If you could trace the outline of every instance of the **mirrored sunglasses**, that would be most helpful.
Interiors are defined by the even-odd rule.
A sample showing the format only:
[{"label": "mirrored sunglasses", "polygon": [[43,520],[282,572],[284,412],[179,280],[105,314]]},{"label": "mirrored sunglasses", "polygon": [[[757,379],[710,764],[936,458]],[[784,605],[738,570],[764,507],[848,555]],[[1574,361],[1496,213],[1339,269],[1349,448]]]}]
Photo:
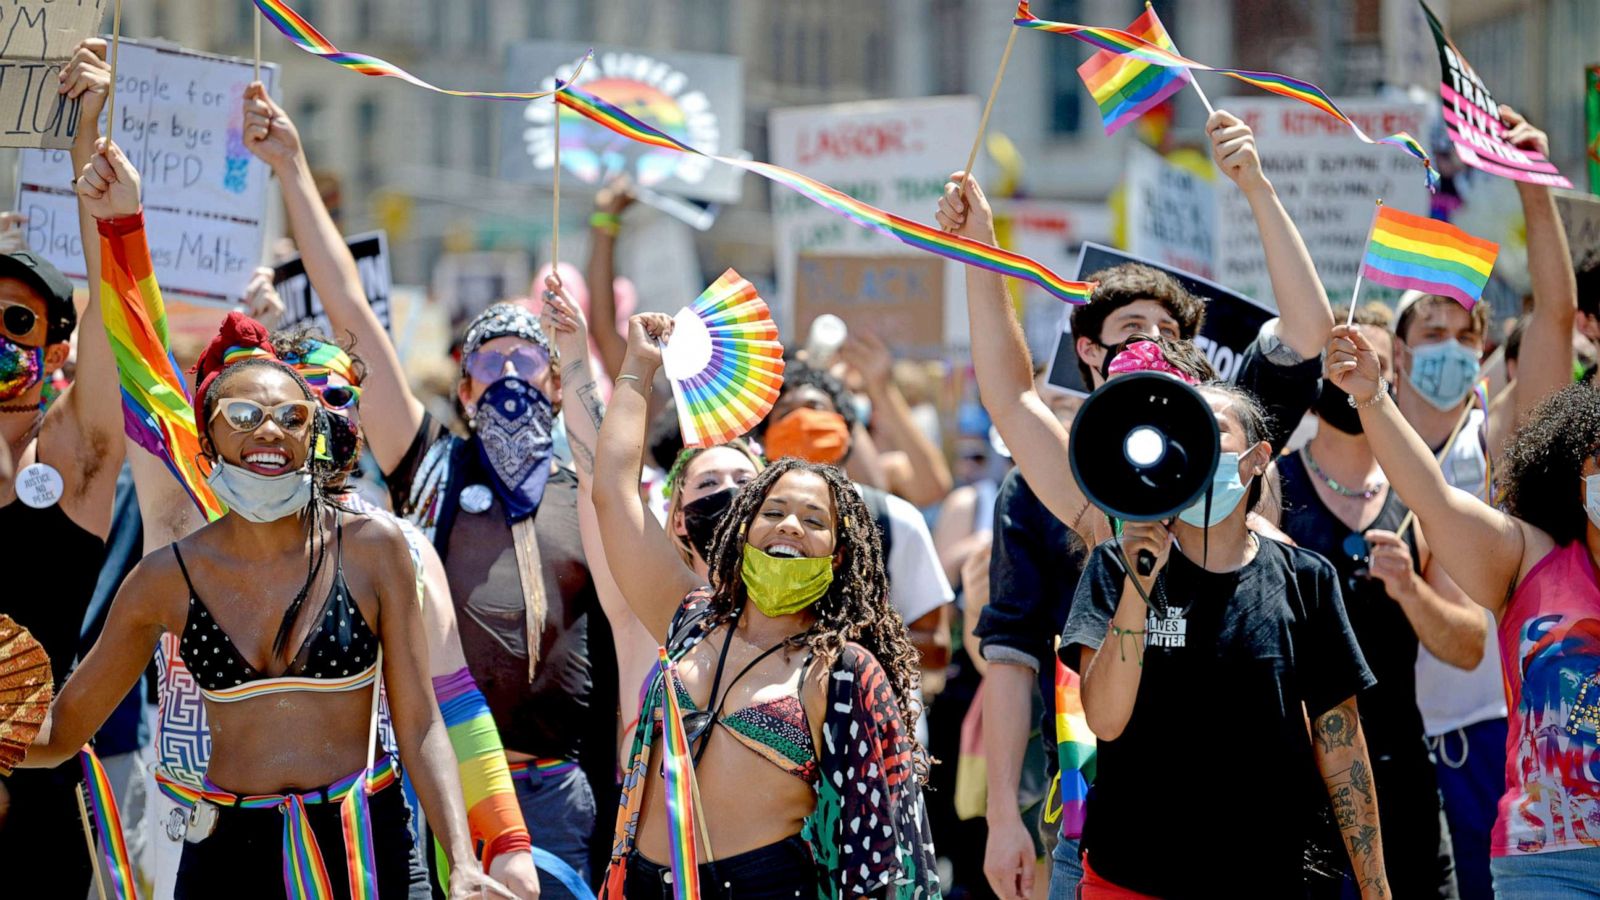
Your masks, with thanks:
[{"label": "mirrored sunglasses", "polygon": [[298,434],[306,431],[315,413],[315,405],[310,401],[302,400],[288,402],[269,408],[250,400],[241,398],[222,399],[211,419],[222,416],[231,429],[240,433],[250,433],[256,430],[270,417],[279,428],[287,433]]},{"label": "mirrored sunglasses", "polygon": [[537,381],[549,369],[550,361],[548,353],[542,348],[530,344],[518,347],[508,352],[489,350],[479,350],[467,357],[465,369],[472,377],[483,383],[491,383],[500,379],[509,361],[517,377],[531,383]]},{"label": "mirrored sunglasses", "polygon": [[336,385],[323,388],[319,391],[319,397],[326,408],[333,410],[345,410],[353,407],[359,402],[362,390],[359,386],[351,385]]}]

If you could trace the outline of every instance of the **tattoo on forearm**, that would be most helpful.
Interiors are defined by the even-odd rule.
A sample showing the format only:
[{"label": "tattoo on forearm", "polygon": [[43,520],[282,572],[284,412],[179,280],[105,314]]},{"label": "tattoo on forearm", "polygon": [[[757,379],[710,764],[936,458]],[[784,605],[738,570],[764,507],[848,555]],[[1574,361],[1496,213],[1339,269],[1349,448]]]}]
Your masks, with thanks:
[{"label": "tattoo on forearm", "polygon": [[561,376],[564,383],[573,383],[578,372],[587,368],[587,360],[580,356],[567,363],[561,370]]},{"label": "tattoo on forearm", "polygon": [[1351,747],[1356,736],[1356,713],[1345,705],[1341,705],[1319,716],[1314,724],[1315,739],[1324,753],[1334,749]]},{"label": "tattoo on forearm", "polygon": [[1350,775],[1350,783],[1363,797],[1369,803],[1373,801],[1371,773],[1365,761],[1358,759],[1353,762],[1349,771]]},{"label": "tattoo on forearm", "polygon": [[572,451],[574,461],[585,475],[592,476],[594,471],[594,455],[587,443],[568,431],[568,444]]},{"label": "tattoo on forearm", "polygon": [[1330,792],[1334,817],[1341,830],[1354,826],[1357,822],[1357,815],[1350,786],[1339,786]]},{"label": "tattoo on forearm", "polygon": [[577,393],[581,403],[587,412],[591,422],[597,430],[600,428],[605,415],[605,405],[599,394],[597,385],[591,380],[578,388]]},{"label": "tattoo on forearm", "polygon": [[1387,881],[1383,858],[1378,811],[1372,773],[1354,704],[1348,701],[1316,718],[1312,728],[1319,767],[1323,774],[1332,813],[1348,851],[1363,898],[1387,897]]}]

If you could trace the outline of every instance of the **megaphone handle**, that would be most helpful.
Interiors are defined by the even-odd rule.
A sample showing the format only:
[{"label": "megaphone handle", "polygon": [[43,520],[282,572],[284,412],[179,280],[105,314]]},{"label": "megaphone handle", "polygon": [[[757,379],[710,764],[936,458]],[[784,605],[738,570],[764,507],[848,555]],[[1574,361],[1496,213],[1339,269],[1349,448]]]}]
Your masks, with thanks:
[{"label": "megaphone handle", "polygon": [[1154,553],[1147,549],[1143,549],[1138,552],[1136,560],[1136,566],[1138,573],[1141,577],[1148,577],[1154,572],[1156,564],[1156,557]]}]

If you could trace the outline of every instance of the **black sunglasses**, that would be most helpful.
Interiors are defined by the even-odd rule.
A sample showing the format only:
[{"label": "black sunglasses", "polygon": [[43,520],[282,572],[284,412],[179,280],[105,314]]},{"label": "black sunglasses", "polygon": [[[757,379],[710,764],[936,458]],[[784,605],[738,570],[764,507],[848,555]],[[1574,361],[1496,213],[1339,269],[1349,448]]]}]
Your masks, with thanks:
[{"label": "black sunglasses", "polygon": [[31,335],[39,321],[38,315],[29,307],[21,304],[6,304],[0,314],[0,323],[9,334],[16,338],[25,338]]}]

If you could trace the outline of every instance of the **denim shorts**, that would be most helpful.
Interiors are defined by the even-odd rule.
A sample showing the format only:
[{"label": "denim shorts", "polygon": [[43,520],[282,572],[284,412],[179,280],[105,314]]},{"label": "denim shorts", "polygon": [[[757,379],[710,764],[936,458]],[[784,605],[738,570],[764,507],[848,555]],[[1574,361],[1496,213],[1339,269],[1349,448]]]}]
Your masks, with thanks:
[{"label": "denim shorts", "polygon": [[[549,765],[513,765],[513,783],[517,798],[534,845],[552,854],[564,862],[585,882],[590,881],[590,850],[596,824],[596,801],[586,774],[575,763]],[[541,871],[541,897],[545,900],[577,900],[558,880]]]},{"label": "denim shorts", "polygon": [[1496,900],[1597,900],[1600,896],[1600,846],[1580,849],[1495,857],[1489,860]]}]

